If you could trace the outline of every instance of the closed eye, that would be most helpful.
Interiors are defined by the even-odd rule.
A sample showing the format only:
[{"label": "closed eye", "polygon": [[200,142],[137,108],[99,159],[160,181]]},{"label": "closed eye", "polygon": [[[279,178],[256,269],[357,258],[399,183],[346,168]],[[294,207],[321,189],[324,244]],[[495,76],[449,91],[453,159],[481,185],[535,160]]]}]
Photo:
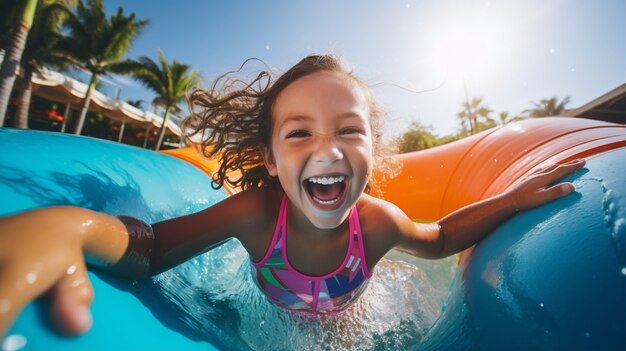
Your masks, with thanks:
[{"label": "closed eye", "polygon": [[296,130],[289,132],[286,137],[287,138],[303,138],[311,136],[311,133],[305,130]]}]

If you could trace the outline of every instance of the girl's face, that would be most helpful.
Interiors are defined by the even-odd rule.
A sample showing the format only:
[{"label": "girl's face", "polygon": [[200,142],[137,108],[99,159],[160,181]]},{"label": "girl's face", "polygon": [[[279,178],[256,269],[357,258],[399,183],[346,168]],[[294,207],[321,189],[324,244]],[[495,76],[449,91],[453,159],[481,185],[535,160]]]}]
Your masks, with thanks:
[{"label": "girl's face", "polygon": [[286,87],[278,96],[273,107],[273,127],[271,141],[271,150],[266,150],[264,157],[270,175],[277,176],[297,215],[303,215],[316,227],[322,229],[337,228],[347,217],[350,210],[365,189],[372,172],[372,141],[369,114],[368,102],[361,87],[345,74],[327,71],[320,71],[298,79]]}]

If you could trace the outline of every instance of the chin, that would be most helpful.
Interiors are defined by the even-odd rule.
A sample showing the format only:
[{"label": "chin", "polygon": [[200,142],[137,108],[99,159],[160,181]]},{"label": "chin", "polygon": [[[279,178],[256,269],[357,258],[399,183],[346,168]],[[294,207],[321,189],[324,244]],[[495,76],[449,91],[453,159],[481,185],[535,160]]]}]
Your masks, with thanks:
[{"label": "chin", "polygon": [[316,228],[321,229],[334,229],[340,226],[343,222],[343,221],[338,222],[320,221],[312,221],[312,223]]},{"label": "chin", "polygon": [[338,227],[348,219],[350,212],[348,209],[343,211],[337,211],[329,213],[311,214],[309,217],[310,222],[316,227],[320,229],[334,229]]}]

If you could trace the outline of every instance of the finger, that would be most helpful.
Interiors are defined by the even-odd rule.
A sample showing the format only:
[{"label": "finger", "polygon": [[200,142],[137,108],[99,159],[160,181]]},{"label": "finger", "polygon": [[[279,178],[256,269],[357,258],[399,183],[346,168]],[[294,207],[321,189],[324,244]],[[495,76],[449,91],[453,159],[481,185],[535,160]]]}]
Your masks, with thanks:
[{"label": "finger", "polygon": [[559,165],[557,164],[550,164],[550,165],[543,167],[541,167],[531,172],[531,175],[535,175],[544,173],[549,172],[556,168]]},{"label": "finger", "polygon": [[585,159],[581,158],[577,159],[575,159],[563,164],[564,165],[577,165],[581,163],[584,165],[586,163]]},{"label": "finger", "polygon": [[560,183],[558,184],[546,189],[542,192],[542,196],[544,200],[544,202],[548,202],[558,198],[563,197],[571,193],[575,190],[573,183]]},{"label": "finger", "polygon": [[80,262],[68,267],[66,273],[55,285],[51,290],[52,296],[52,303],[51,316],[53,323],[60,332],[64,334],[73,335],[83,334],[91,328],[92,322],[92,318],[90,310],[90,306],[94,296],[93,288],[88,277],[86,268],[84,262]]},{"label": "finger", "polygon": [[530,173],[532,174],[530,175],[543,174],[549,173],[559,168],[568,168],[573,167],[576,169],[585,165],[585,160],[583,159],[575,159],[566,163],[560,164],[554,163],[544,167],[541,167]]},{"label": "finger", "polygon": [[[0,295],[0,337],[4,336],[12,324],[26,304],[47,290],[56,278],[36,263],[37,259],[33,258],[34,265],[30,266],[13,265],[9,266],[3,263],[0,263]],[[13,262],[10,258],[5,262]]]},{"label": "finger", "polygon": [[558,167],[551,171],[549,175],[551,180],[555,181],[561,179],[570,174],[581,168],[585,165],[585,161],[581,159],[578,159],[558,166]]}]

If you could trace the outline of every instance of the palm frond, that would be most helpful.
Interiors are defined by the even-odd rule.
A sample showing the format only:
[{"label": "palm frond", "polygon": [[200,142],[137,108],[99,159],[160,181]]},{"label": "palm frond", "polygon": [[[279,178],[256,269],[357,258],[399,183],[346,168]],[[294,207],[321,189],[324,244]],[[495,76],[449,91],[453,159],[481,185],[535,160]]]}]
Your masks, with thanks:
[{"label": "palm frond", "polygon": [[132,75],[145,86],[154,92],[157,96],[154,101],[163,106],[173,108],[179,110],[178,103],[184,99],[189,86],[199,82],[199,74],[195,71],[189,72],[192,66],[180,63],[175,60],[169,63],[163,52],[159,50],[158,53],[159,62],[158,63],[149,58],[144,56],[139,58],[137,62],[145,67]]},{"label": "palm frond", "polygon": [[128,16],[124,14],[123,8],[119,7],[117,13],[107,18],[102,0],[87,0],[86,3],[80,0],[76,7],[76,13],[68,17],[65,27],[70,31],[70,38],[61,40],[58,46],[75,62],[80,62],[79,66],[97,74],[119,73],[131,68],[128,61],[125,61],[124,57],[132,45],[133,39],[137,37],[140,29],[146,26],[150,22],[137,20],[134,13]]}]

